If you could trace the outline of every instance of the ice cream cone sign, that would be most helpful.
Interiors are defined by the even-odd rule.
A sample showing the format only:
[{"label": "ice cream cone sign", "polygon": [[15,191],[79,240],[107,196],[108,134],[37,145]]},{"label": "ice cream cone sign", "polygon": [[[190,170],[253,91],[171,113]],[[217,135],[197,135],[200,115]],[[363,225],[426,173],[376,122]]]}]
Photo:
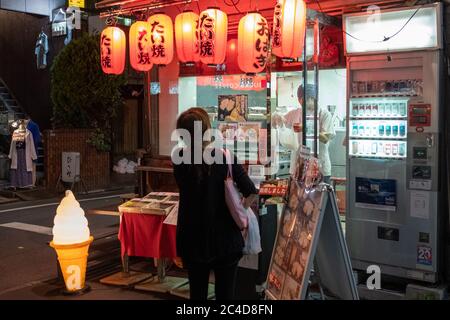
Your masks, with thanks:
[{"label": "ice cream cone sign", "polygon": [[56,215],[54,219],[53,236],[53,240],[49,245],[55,249],[57,254],[60,267],[64,278],[66,289],[70,292],[78,291],[83,289],[85,285],[85,278],[89,246],[93,240],[88,227],[88,223],[83,210],[78,202],[72,192],[68,190],[58,207],[56,211]]}]

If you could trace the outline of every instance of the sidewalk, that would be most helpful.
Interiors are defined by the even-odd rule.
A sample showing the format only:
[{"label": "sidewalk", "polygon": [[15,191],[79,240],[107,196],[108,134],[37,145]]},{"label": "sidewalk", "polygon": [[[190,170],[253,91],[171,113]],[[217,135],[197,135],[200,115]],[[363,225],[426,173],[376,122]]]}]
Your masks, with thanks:
[{"label": "sidewalk", "polygon": [[42,281],[28,284],[21,288],[15,288],[0,294],[0,300],[181,300],[178,298],[168,294],[161,294],[135,290],[131,288],[124,288],[104,285],[97,281],[90,281],[86,283],[91,287],[91,291],[79,296],[72,296],[64,295],[61,290],[62,286],[56,278],[52,280]]},{"label": "sidewalk", "polygon": [[[57,278],[45,279],[38,281],[34,281],[21,286],[0,292],[0,300],[180,300],[180,298],[169,294],[155,293],[137,290],[131,287],[120,287],[101,284],[99,280],[111,274],[121,271],[121,267],[120,263],[116,263],[99,271],[95,271],[96,267],[90,262],[88,265],[86,285],[90,286],[91,290],[82,295],[78,295],[72,296],[63,294],[62,290],[64,286],[63,282]],[[155,274],[157,270],[148,262],[140,261],[131,265],[131,270],[136,271]],[[169,274],[177,275],[180,272],[169,272]]]},{"label": "sidewalk", "polygon": [[[14,191],[7,189],[0,189],[0,210],[3,209],[3,205],[13,204],[12,207],[17,206],[17,203],[30,205],[37,204],[41,204],[41,201],[48,201],[59,200],[64,196],[64,192],[58,192],[50,191],[43,187],[36,187],[32,189],[19,189]],[[87,195],[83,193],[77,194],[77,197],[81,199],[94,195],[99,195],[113,192],[130,193],[134,193],[135,189],[136,178],[135,174],[123,174],[111,173],[109,185],[106,188],[94,190],[89,190]]]}]

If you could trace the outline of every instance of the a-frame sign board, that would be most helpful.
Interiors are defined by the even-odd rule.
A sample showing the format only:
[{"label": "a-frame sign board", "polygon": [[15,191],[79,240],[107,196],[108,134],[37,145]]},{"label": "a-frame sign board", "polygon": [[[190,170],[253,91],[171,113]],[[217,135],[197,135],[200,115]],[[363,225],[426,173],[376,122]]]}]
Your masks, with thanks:
[{"label": "a-frame sign board", "polygon": [[335,298],[349,300],[355,300],[359,299],[355,280],[353,274],[348,251],[340,222],[336,198],[334,192],[330,186],[323,184],[310,189],[300,185],[297,181],[291,179],[288,201],[283,212],[269,270],[267,282],[266,297],[273,300],[303,300],[307,298],[308,287],[312,269],[318,275],[320,287]]}]

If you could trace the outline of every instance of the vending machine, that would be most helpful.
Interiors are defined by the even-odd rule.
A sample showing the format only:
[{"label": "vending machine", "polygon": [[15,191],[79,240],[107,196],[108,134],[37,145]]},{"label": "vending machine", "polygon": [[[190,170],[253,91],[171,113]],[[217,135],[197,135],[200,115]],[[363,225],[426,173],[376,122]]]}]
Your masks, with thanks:
[{"label": "vending machine", "polygon": [[[370,264],[379,266],[382,274],[434,283],[438,280],[440,259],[440,214],[440,177],[442,173],[439,160],[442,134],[441,117],[442,108],[440,90],[442,62],[442,8],[440,3],[404,9],[378,12],[376,16],[364,14],[344,15],[348,78],[347,169],[347,195],[346,236],[354,269],[365,271]],[[388,40],[384,40],[403,27],[402,31]]]}]

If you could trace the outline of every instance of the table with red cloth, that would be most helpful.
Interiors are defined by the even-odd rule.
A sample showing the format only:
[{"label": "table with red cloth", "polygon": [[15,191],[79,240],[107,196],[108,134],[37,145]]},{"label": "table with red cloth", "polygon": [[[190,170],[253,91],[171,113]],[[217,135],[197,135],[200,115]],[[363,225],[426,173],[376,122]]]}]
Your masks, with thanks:
[{"label": "table with red cloth", "polygon": [[165,258],[172,259],[177,257],[176,250],[176,226],[163,223],[167,216],[137,213],[122,212],[120,226],[118,237],[121,243],[121,253],[122,257],[127,256],[135,256],[159,259]]}]

